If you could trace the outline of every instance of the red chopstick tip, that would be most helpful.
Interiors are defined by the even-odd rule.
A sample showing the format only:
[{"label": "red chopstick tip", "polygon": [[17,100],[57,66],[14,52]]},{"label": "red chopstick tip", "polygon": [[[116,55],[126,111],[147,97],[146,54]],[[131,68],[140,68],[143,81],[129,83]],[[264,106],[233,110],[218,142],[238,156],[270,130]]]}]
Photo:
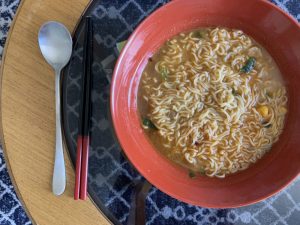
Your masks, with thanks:
[{"label": "red chopstick tip", "polygon": [[79,198],[80,191],[81,175],[81,169],[82,155],[82,151],[83,139],[81,135],[78,135],[77,140],[77,146],[76,163],[75,179],[74,196],[74,200],[78,200]]},{"label": "red chopstick tip", "polygon": [[86,198],[86,195],[82,196],[80,196],[80,200],[86,200],[87,196]]},{"label": "red chopstick tip", "polygon": [[82,152],[82,161],[81,172],[80,189],[80,199],[85,200],[87,195],[87,184],[88,166],[89,148],[89,136],[85,136],[83,137]]}]

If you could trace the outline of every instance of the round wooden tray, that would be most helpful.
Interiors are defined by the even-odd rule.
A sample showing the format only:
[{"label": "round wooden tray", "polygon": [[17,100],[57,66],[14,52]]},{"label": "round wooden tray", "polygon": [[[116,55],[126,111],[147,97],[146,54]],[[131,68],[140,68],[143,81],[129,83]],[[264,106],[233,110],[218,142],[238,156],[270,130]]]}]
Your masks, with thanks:
[{"label": "round wooden tray", "polygon": [[54,81],[54,73],[45,61],[40,53],[37,42],[37,35],[40,27],[45,21],[54,20],[64,23],[72,32],[85,7],[89,4],[89,0],[77,0],[72,2],[65,0],[46,0],[42,1],[24,0],[20,5],[9,35],[3,57],[1,72],[2,77],[1,90],[1,104],[2,138],[6,161],[16,191],[33,223],[38,224],[109,224],[109,220],[99,211],[90,199],[86,201],[73,201],[74,173],[68,154],[65,152],[67,183],[65,194],[56,198],[51,191],[51,184],[54,158],[55,126]]}]

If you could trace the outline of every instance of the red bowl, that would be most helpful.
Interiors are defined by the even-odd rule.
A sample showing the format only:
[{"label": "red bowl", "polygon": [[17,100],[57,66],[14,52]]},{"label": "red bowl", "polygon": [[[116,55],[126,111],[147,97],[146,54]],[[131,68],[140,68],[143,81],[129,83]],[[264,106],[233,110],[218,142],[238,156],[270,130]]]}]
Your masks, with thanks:
[{"label": "red bowl", "polygon": [[[111,112],[115,131],[125,153],[140,173],[155,186],[162,191],[179,200],[195,205],[214,208],[225,208],[238,207],[254,203],[264,199],[276,193],[296,178],[300,170],[300,65],[300,26],[293,18],[272,4],[267,1],[259,0],[244,1],[238,0],[177,0],[169,3],[157,10],[141,23],[138,28],[134,31],[120,55],[115,67],[111,90]],[[289,98],[288,113],[284,130],[278,142],[274,144],[270,152],[248,169],[239,173],[229,176],[224,179],[201,177],[190,179],[187,174],[187,170],[169,161],[156,150],[147,138],[141,127],[137,106],[137,93],[142,72],[150,56],[154,54],[165,41],[180,32],[203,26],[218,26],[241,29],[251,36],[266,48],[276,61],[283,75],[288,91]]]}]

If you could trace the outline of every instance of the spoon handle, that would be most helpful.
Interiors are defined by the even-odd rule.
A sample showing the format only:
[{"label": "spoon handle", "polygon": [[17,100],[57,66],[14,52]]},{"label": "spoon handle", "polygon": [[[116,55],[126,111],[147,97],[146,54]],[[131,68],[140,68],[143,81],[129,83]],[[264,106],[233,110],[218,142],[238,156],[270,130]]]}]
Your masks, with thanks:
[{"label": "spoon handle", "polygon": [[61,125],[60,100],[60,70],[56,70],[55,73],[55,90],[56,112],[56,138],[55,157],[54,170],[53,175],[52,190],[55,195],[60,195],[64,192],[66,183],[65,166],[63,150]]}]

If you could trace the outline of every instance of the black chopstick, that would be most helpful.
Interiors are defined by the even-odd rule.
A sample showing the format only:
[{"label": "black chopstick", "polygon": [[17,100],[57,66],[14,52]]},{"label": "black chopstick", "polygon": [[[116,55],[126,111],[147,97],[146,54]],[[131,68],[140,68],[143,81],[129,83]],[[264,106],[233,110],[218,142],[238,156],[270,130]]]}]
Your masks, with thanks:
[{"label": "black chopstick", "polygon": [[82,85],[80,109],[79,126],[79,131],[77,139],[77,145],[76,168],[75,182],[74,199],[76,200],[80,199],[85,200],[87,195],[87,185],[88,165],[89,147],[90,139],[89,135],[90,125],[91,103],[91,94],[92,58],[93,40],[92,19],[89,17],[85,17],[85,37],[84,42],[83,65],[83,70],[84,72],[82,80]]}]

